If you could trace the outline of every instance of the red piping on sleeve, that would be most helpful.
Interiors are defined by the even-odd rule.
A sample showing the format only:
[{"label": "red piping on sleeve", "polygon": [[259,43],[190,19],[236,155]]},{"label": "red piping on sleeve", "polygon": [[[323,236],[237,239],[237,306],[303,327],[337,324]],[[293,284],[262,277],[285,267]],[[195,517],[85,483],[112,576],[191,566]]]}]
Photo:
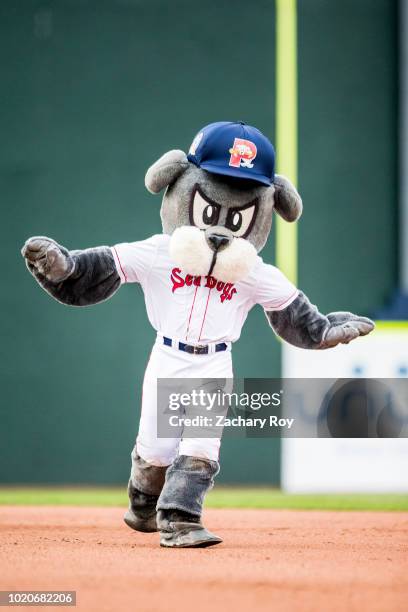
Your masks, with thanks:
[{"label": "red piping on sleeve", "polygon": [[298,295],[299,291],[297,288],[296,290],[292,295],[277,306],[273,307],[274,308],[269,310],[278,310],[280,309],[287,304],[289,305],[293,299],[294,298]]},{"label": "red piping on sleeve", "polygon": [[113,247],[121,270],[124,278],[126,283],[128,280],[123,268],[119,257],[115,246]]}]

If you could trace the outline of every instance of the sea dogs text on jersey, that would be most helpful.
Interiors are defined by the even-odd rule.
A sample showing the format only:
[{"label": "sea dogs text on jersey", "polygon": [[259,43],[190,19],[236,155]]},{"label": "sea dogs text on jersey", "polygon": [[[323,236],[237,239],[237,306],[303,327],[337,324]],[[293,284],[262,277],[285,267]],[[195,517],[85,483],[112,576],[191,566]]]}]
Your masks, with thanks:
[{"label": "sea dogs text on jersey", "polygon": [[237,292],[237,290],[232,283],[227,283],[220,281],[209,275],[204,277],[200,276],[193,276],[188,274],[183,277],[181,269],[177,268],[173,268],[171,274],[171,280],[173,284],[172,291],[174,293],[178,289],[184,286],[189,286],[193,285],[197,287],[206,287],[210,289],[215,289],[220,292],[220,298],[221,302],[232,299],[233,295]]}]

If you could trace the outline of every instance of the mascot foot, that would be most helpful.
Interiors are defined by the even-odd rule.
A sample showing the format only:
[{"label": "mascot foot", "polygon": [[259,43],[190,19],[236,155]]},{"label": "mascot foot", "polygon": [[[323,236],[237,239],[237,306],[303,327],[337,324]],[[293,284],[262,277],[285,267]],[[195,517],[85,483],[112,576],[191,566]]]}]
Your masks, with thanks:
[{"label": "mascot foot", "polygon": [[148,533],[158,531],[156,521],[156,507],[158,496],[145,494],[134,487],[130,480],[128,487],[129,500],[130,500],[128,511],[124,514],[124,522],[131,528],[137,531]]},{"label": "mascot foot", "polygon": [[173,510],[158,511],[157,522],[160,533],[160,546],[165,547],[183,548],[194,547],[207,547],[221,543],[222,539],[208,531],[200,522],[199,518],[184,512]]}]

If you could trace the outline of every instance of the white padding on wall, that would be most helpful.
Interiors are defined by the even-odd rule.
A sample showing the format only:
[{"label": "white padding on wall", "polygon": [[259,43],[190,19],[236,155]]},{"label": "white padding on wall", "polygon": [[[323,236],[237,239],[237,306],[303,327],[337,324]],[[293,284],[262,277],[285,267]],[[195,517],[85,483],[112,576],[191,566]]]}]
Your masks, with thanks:
[{"label": "white padding on wall", "polygon": [[[282,488],[289,492],[408,492],[408,439],[379,439],[375,438],[367,439],[322,439],[282,439]],[[372,335],[346,345],[323,351],[306,351],[284,344],[282,353],[283,357],[283,376],[293,378],[391,378],[408,377],[408,327],[399,326],[381,329],[381,325]]]}]

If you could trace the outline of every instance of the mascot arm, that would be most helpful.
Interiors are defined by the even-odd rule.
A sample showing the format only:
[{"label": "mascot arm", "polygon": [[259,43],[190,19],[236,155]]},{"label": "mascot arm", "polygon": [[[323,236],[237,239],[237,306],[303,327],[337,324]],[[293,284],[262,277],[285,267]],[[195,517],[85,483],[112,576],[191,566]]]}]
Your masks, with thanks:
[{"label": "mascot arm", "polygon": [[324,349],[333,347],[339,344],[347,344],[357,337],[366,335],[374,329],[374,322],[367,318],[358,316],[348,312],[334,312],[325,316],[319,312],[316,306],[312,305],[307,297],[300,291],[295,300],[286,308],[280,311],[265,311],[268,321],[275,333],[287,342],[299,348],[312,349]]},{"label": "mascot arm", "polygon": [[69,251],[52,239],[40,236],[31,238],[26,242],[22,250],[22,254],[30,271],[44,290],[61,303],[74,306],[87,306],[101,302],[112,296],[119,288],[121,283],[110,248],[104,246],[83,250]]}]

